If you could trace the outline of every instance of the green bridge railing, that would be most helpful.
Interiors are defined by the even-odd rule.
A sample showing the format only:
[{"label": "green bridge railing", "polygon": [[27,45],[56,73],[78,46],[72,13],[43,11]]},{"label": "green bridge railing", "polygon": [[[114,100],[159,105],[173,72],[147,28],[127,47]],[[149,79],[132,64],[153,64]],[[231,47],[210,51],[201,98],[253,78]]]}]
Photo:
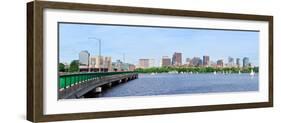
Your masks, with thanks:
[{"label": "green bridge railing", "polygon": [[101,78],[100,77],[113,75],[122,74],[135,73],[131,71],[127,71],[129,72],[107,72],[99,73],[95,72],[83,73],[77,73],[71,74],[59,75],[59,89],[63,89],[73,86],[73,85],[82,83],[88,81],[93,80]]}]

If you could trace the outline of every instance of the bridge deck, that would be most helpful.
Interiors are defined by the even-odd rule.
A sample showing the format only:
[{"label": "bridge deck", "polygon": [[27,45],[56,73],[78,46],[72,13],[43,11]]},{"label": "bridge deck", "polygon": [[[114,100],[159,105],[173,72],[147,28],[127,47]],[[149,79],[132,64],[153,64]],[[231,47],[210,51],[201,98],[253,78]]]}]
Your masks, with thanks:
[{"label": "bridge deck", "polygon": [[95,88],[103,86],[109,84],[107,85],[111,85],[113,83],[127,82],[127,81],[135,79],[138,77],[138,74],[134,73],[127,73],[125,74],[121,74],[106,76],[90,79],[89,79],[86,81],[79,83],[72,84],[72,85],[63,89],[59,89],[59,96],[58,94],[59,99],[71,99],[80,98],[87,93],[94,90]]}]

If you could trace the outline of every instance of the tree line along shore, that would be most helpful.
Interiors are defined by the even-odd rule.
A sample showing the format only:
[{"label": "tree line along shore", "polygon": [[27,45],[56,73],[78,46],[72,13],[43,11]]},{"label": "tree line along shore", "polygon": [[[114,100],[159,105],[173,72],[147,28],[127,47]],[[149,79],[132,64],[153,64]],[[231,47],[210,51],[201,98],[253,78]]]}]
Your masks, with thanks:
[{"label": "tree line along shore", "polygon": [[257,73],[259,72],[259,68],[257,67],[252,67],[254,68],[249,67],[245,68],[231,67],[215,68],[217,67],[153,67],[149,68],[138,68],[134,71],[140,73],[167,73],[171,72],[186,73],[191,73],[189,72],[196,73],[211,73],[215,72],[222,73],[249,73],[253,71],[253,72]]}]

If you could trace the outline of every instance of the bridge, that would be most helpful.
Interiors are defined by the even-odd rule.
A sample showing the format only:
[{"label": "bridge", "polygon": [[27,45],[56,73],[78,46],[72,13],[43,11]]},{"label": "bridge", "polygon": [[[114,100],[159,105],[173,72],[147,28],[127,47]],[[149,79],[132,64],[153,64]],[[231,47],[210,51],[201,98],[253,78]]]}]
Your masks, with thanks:
[{"label": "bridge", "polygon": [[108,89],[115,86],[116,85],[124,83],[138,78],[138,74],[134,72],[107,72],[99,73],[93,72],[90,72],[86,73],[80,73],[66,74],[62,74],[59,76],[59,80],[58,87],[59,85],[58,92],[58,98],[61,99],[71,99],[92,97],[94,95],[103,91],[103,89]]}]

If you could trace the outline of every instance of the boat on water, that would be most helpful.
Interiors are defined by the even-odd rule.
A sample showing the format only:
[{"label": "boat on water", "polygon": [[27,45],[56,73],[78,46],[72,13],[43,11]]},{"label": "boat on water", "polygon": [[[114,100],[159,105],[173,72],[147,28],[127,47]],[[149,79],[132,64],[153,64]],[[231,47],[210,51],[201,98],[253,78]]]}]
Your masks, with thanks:
[{"label": "boat on water", "polygon": [[250,76],[254,76],[255,74],[255,73],[252,69],[250,75]]},{"label": "boat on water", "polygon": [[239,69],[238,74],[241,74],[240,70]]},{"label": "boat on water", "polygon": [[175,74],[179,72],[175,71],[169,71],[168,73],[171,74]]},{"label": "boat on water", "polygon": [[213,73],[215,76],[217,74],[215,70]]}]

